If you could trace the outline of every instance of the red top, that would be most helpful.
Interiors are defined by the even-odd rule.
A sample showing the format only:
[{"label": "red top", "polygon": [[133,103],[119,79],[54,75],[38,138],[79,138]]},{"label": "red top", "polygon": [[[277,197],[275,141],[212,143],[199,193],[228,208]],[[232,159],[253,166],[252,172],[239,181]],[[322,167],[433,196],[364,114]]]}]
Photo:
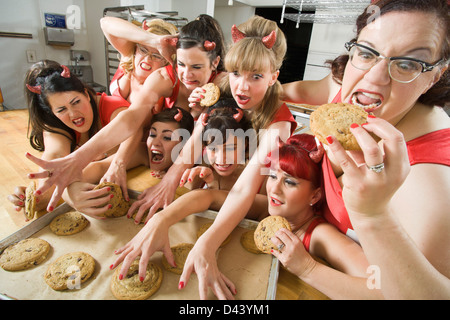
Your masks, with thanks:
[{"label": "red top", "polygon": [[[165,100],[165,108],[172,108],[175,104],[177,100],[178,94],[179,94],[180,82],[176,73],[171,64],[170,64],[165,67],[168,74],[173,84],[173,89],[172,94],[170,97],[166,97]],[[209,83],[213,82],[214,80],[220,72],[219,73],[213,72],[208,82]]]},{"label": "red top", "polygon": [[[450,166],[450,128],[448,128],[425,134],[406,143],[411,166],[422,163],[429,163]],[[334,174],[329,158],[324,154],[322,165],[324,181],[324,186],[327,205],[324,206],[323,213],[324,218],[330,223],[334,225],[342,232],[347,234],[349,229],[353,230],[351,223],[342,198],[342,189],[337,179]],[[340,91],[333,101],[340,102]],[[440,150],[437,152],[432,152],[436,150]]]},{"label": "red top", "polygon": [[111,95],[116,96],[122,97],[123,98],[120,92],[119,87],[118,81],[119,81],[124,74],[125,76],[125,72],[120,66],[116,71],[110,84],[110,91]]},{"label": "red top", "polygon": [[[120,108],[125,107],[129,107],[130,103],[121,97],[116,95],[117,96],[109,96],[105,93],[97,93],[97,95],[101,95],[101,97],[98,105],[99,115],[102,127],[106,126],[111,121],[111,117],[114,111]],[[81,135],[78,131],[75,131],[76,138],[76,142],[78,145]]]},{"label": "red top", "polygon": [[274,118],[270,124],[271,124],[282,121],[287,121],[291,123],[291,135],[293,134],[298,124],[290,111],[290,110],[285,103],[283,103],[274,116]]},{"label": "red top", "polygon": [[320,224],[326,222],[326,220],[320,217],[317,217],[310,223],[304,235],[303,240],[302,242],[307,252],[309,252],[310,247],[310,243],[313,230]]}]

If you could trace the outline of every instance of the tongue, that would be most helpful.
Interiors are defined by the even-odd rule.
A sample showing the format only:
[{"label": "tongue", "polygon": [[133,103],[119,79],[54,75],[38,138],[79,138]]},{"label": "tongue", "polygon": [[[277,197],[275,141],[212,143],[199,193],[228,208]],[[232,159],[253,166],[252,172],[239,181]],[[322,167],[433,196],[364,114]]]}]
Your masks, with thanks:
[{"label": "tongue", "polygon": [[163,155],[161,154],[154,154],[153,157],[153,161],[161,161],[163,159]]},{"label": "tongue", "polygon": [[356,94],[357,100],[360,104],[367,105],[375,104],[379,102],[379,99],[375,99],[367,96],[362,93],[358,93]]}]

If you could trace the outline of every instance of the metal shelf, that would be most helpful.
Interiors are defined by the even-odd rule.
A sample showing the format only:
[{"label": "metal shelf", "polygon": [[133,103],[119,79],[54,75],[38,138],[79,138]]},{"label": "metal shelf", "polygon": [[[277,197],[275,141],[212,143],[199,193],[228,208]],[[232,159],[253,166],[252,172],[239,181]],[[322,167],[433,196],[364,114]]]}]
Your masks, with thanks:
[{"label": "metal shelf", "polygon": [[[300,23],[340,24],[354,24],[359,14],[370,4],[370,0],[284,0],[283,3],[281,23],[283,23],[285,18],[297,22],[297,29]],[[298,10],[298,13],[285,13],[286,6]],[[314,11],[316,13],[305,13]]]}]

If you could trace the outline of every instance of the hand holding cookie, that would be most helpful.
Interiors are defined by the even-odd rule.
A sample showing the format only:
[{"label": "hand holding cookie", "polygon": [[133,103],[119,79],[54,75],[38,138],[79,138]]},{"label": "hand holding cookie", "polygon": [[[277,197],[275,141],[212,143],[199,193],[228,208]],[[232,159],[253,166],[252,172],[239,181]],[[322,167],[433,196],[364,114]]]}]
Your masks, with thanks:
[{"label": "hand holding cookie", "polygon": [[209,107],[215,104],[219,100],[220,96],[220,89],[213,83],[208,83],[203,86],[195,89],[194,89],[188,99],[189,101],[189,107],[193,108],[194,110],[201,111],[206,107]]}]

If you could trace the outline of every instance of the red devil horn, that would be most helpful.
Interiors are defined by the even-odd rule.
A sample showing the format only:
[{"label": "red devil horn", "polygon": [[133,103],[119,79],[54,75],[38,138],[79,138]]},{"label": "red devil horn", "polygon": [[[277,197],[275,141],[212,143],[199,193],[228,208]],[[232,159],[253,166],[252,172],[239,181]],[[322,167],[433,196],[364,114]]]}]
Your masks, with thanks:
[{"label": "red devil horn", "polygon": [[148,30],[149,28],[148,24],[147,26],[147,22],[145,19],[142,23],[142,29],[144,30]]},{"label": "red devil horn", "polygon": [[182,111],[181,113],[181,109],[178,109],[178,113],[174,116],[174,119],[178,122],[180,122],[182,120],[183,116]]},{"label": "red devil horn", "polygon": [[269,35],[264,37],[262,40],[262,41],[266,47],[266,48],[271,49],[274,45],[276,41],[276,33],[274,29]]},{"label": "red devil horn", "polygon": [[239,30],[236,26],[237,25],[233,25],[231,31],[231,32],[233,43],[235,43],[241,40],[247,36]]},{"label": "red devil horn", "polygon": [[39,95],[41,94],[41,87],[40,85],[36,86],[31,86],[28,84],[26,84],[27,89],[31,92],[35,93]]},{"label": "red devil horn", "polygon": [[238,108],[240,109],[237,109],[237,113],[233,115],[233,118],[237,121],[235,122],[239,123],[243,117],[244,113],[242,109]]},{"label": "red devil horn", "polygon": [[204,46],[205,50],[210,51],[214,50],[216,46],[216,44],[217,43],[213,42],[207,40],[204,42]]},{"label": "red devil horn", "polygon": [[70,78],[70,71],[68,67],[64,65],[62,65],[63,71],[61,74],[62,77],[66,78]]},{"label": "red devil horn", "polygon": [[208,114],[206,113],[202,113],[199,119],[200,123],[204,126],[208,125],[207,124],[208,118]]}]

